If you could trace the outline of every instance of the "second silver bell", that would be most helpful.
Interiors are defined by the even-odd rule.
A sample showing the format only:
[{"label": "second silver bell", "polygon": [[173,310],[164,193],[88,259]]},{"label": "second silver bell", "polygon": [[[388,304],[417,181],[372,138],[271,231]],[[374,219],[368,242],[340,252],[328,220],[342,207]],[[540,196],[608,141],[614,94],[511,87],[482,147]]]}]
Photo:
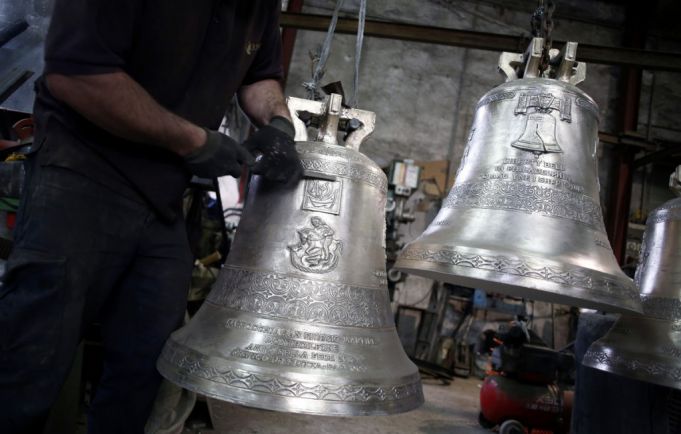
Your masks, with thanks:
[{"label": "second silver bell", "polygon": [[609,311],[641,311],[638,292],[633,282],[619,268],[606,235],[599,199],[599,186],[597,170],[598,122],[599,108],[590,97],[574,85],[584,77],[584,65],[575,61],[576,43],[569,43],[557,59],[561,60],[555,79],[538,77],[536,66],[543,46],[542,38],[535,38],[529,50],[529,59],[522,79],[517,79],[512,63],[522,63],[523,55],[503,53],[499,66],[509,74],[509,81],[488,92],[479,102],[468,141],[455,182],[438,215],[424,233],[404,249],[395,266],[400,270],[434,279],[526,298]]}]

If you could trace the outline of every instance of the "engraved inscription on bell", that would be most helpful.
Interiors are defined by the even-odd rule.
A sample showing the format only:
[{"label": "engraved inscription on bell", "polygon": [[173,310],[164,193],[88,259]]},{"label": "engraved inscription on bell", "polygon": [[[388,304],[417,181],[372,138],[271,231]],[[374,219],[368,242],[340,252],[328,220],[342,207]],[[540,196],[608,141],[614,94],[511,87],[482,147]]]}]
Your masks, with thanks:
[{"label": "engraved inscription on bell", "polygon": [[309,179],[305,181],[304,195],[302,207],[303,210],[315,211],[338,215],[340,212],[342,189],[342,181],[333,181],[314,179]]},{"label": "engraved inscription on bell", "polygon": [[331,271],[337,267],[342,250],[342,241],[334,239],[335,231],[319,217],[315,216],[310,219],[310,226],[298,230],[298,244],[287,246],[290,253],[292,265],[296,268],[302,271],[312,273],[326,273]]},{"label": "engraved inscription on bell", "polygon": [[556,136],[556,122],[552,115],[545,113],[535,113],[528,116],[526,121],[525,130],[517,140],[512,143],[512,147],[531,152],[537,155],[548,153],[561,153],[563,152],[558,143]]},{"label": "engraved inscription on bell", "polygon": [[363,347],[376,345],[375,337],[368,336],[342,335],[319,333],[294,329],[273,327],[230,319],[225,324],[226,328],[247,330],[255,333],[253,341],[232,350],[230,356],[236,358],[269,363],[274,365],[289,366],[299,368],[354,372],[366,372],[367,368],[364,356],[360,354]]}]

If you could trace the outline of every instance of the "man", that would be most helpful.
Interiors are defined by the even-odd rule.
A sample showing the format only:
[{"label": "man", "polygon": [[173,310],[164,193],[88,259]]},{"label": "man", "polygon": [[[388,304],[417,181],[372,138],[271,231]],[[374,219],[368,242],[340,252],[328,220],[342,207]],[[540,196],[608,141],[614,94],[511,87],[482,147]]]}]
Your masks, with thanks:
[{"label": "man", "polygon": [[[227,175],[240,176],[243,165],[253,164],[253,153],[261,156],[251,170],[277,182],[296,179],[303,171],[292,141],[293,129],[279,82],[282,75],[278,12],[281,4],[274,0],[113,0],[57,0],[46,42],[46,68],[38,84],[34,115],[37,127],[34,146],[27,162],[28,176],[15,236],[15,245],[0,292],[0,433],[39,432],[68,372],[84,328],[94,321],[101,323],[104,349],[103,374],[90,409],[88,433],[141,433],[161,381],[154,364],[165,341],[183,318],[192,264],[181,214],[181,197],[191,174],[207,178]],[[260,129],[242,146],[216,131],[232,94],[236,92],[242,108]]]}]

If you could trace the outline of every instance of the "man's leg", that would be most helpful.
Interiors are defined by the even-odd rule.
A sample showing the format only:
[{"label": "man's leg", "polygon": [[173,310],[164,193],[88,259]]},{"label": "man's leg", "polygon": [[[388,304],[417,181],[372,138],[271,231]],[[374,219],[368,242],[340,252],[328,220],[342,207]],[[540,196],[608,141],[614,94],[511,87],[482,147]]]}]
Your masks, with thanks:
[{"label": "man's leg", "polygon": [[124,279],[115,290],[115,296],[108,302],[102,318],[104,349],[104,371],[93,402],[88,423],[88,432],[92,434],[112,433],[141,434],[154,402],[162,378],[156,369],[156,361],[169,334],[181,325],[186,307],[187,294],[190,286],[192,260],[183,221],[179,220],[172,224],[166,224],[150,218],[145,228],[135,260]]},{"label": "man's leg", "polygon": [[[26,194],[23,198],[15,244],[0,291],[0,432],[9,434],[22,433],[40,433],[49,411],[70,368],[82,331],[83,324],[87,323],[127,266],[135,249],[134,213],[126,212],[128,231],[111,226],[119,225],[126,203],[118,203],[85,178],[63,169],[39,166],[31,156]],[[109,226],[104,232],[101,225]]]}]

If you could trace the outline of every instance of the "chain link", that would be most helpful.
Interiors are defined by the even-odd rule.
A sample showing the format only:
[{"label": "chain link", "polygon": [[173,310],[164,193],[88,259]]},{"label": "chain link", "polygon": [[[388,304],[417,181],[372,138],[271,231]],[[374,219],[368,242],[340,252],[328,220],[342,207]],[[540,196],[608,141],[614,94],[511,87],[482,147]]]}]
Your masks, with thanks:
[{"label": "chain link", "polygon": [[541,74],[548,69],[550,58],[549,52],[552,45],[552,33],[554,26],[554,22],[552,16],[555,9],[555,4],[553,0],[548,0],[545,4],[544,0],[538,0],[538,6],[531,16],[531,29],[533,37],[539,37],[543,38],[545,42],[539,69]]},{"label": "chain link", "polygon": [[530,25],[531,23],[531,32],[533,37],[541,37],[541,33],[543,30],[543,26],[542,26],[544,14],[544,0],[538,0],[538,6],[535,10],[531,16]]}]

